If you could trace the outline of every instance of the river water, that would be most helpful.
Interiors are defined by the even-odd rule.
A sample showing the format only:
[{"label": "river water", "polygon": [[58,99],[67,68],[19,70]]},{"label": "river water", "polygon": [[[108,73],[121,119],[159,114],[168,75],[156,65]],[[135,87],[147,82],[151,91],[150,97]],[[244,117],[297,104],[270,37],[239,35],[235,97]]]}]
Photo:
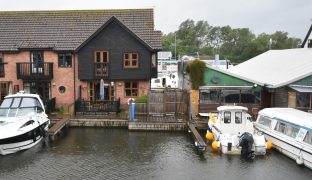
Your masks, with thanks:
[{"label": "river water", "polygon": [[65,130],[59,139],[53,142],[46,141],[28,150],[14,154],[5,156],[0,156],[0,179],[41,179],[122,179],[153,179],[184,180],[199,179],[224,180],[228,179],[239,180],[299,180],[303,179],[312,180],[312,170],[305,167],[297,166],[294,161],[275,151],[271,150],[269,154],[263,157],[257,157],[252,161],[247,161],[240,158],[240,156],[230,156],[212,153],[210,147],[202,153],[196,150],[191,136],[185,132],[130,132],[125,129],[81,128],[71,128]]}]

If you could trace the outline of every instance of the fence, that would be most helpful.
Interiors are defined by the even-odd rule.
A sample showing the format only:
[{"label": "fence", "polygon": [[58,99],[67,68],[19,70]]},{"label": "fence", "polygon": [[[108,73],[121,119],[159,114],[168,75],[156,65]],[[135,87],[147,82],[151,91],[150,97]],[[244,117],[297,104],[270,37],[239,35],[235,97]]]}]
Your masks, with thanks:
[{"label": "fence", "polygon": [[138,115],[174,115],[176,116],[180,114],[181,115],[188,115],[189,105],[189,95],[186,91],[178,90],[171,90],[166,89],[162,90],[151,90],[149,94],[149,98],[147,103],[135,103],[135,114]]},{"label": "fence", "polygon": [[111,112],[119,112],[120,110],[120,99],[119,99],[116,101],[108,101],[104,100],[98,101],[90,101],[82,100],[78,99],[75,103],[75,108],[76,112],[79,112],[83,114],[87,113],[92,113],[96,114],[97,113],[101,113],[106,112],[104,113]]}]

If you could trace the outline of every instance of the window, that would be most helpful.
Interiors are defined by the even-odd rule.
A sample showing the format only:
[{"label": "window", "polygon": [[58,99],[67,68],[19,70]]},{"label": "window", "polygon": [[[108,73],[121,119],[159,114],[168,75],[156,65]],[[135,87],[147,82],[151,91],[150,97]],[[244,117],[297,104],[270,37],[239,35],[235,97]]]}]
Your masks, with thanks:
[{"label": "window", "polygon": [[138,82],[131,81],[129,82],[125,82],[125,96],[128,97],[134,97],[138,96]]},{"label": "window", "polygon": [[0,101],[3,101],[4,97],[8,95],[9,93],[10,83],[8,82],[0,82]]},{"label": "window", "polygon": [[0,51],[0,63],[4,62],[3,61],[3,55]]},{"label": "window", "polygon": [[107,51],[95,51],[95,53],[94,62],[98,62],[98,63],[102,62],[107,63],[109,62],[109,52]]},{"label": "window", "polygon": [[32,70],[31,72],[36,74],[36,73],[40,74],[43,73],[44,59],[44,55],[43,51],[33,51],[32,50],[31,55]]},{"label": "window", "polygon": [[296,102],[297,107],[305,108],[309,108],[310,106],[310,94],[308,93],[297,93]]},{"label": "window", "polygon": [[64,86],[60,86],[58,89],[61,94],[65,93],[66,89]]},{"label": "window", "polygon": [[68,68],[72,67],[72,54],[70,53],[62,53],[58,54],[58,67],[61,67]]},{"label": "window", "polygon": [[235,123],[237,124],[241,124],[242,122],[242,112],[235,112]]},{"label": "window", "polygon": [[312,145],[312,131],[308,131],[306,134],[306,135],[303,141],[307,143]]},{"label": "window", "polygon": [[240,91],[238,90],[223,90],[222,92],[223,102],[226,103],[240,103]]},{"label": "window", "polygon": [[138,66],[138,53],[124,53],[124,68],[137,68]]},{"label": "window", "polygon": [[218,90],[202,90],[200,93],[200,101],[204,103],[219,103],[220,91]]},{"label": "window", "polygon": [[297,135],[299,131],[299,128],[292,125],[283,123],[281,122],[277,122],[277,124],[275,128],[275,130],[284,134],[290,137],[296,138]]},{"label": "window", "polygon": [[225,111],[224,114],[224,123],[228,124],[231,123],[231,112],[227,111]]},{"label": "window", "polygon": [[268,127],[271,127],[271,121],[272,123],[271,119],[268,118],[263,116],[260,116],[258,122],[258,123]]}]

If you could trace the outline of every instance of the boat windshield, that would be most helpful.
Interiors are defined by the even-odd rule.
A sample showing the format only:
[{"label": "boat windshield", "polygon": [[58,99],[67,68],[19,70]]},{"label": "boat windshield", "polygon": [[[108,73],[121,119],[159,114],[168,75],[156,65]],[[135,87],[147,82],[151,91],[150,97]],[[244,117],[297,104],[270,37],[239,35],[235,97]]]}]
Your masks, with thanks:
[{"label": "boat windshield", "polygon": [[26,116],[30,116],[34,115],[43,111],[43,109],[40,103],[37,98],[31,97],[15,97],[11,98],[6,98],[2,103],[0,109],[0,117],[11,117]]}]

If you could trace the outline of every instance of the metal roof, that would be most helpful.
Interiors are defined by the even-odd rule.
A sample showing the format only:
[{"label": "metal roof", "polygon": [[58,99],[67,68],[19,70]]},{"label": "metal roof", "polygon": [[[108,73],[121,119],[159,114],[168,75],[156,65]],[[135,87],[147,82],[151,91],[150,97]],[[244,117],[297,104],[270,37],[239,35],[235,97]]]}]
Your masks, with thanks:
[{"label": "metal roof", "polygon": [[153,9],[115,9],[113,10],[71,10],[49,11],[0,11],[0,51],[16,51],[25,48],[49,48],[55,50],[69,50],[73,51],[77,48],[107,22],[110,18],[115,17],[131,31],[151,47],[154,49],[161,49],[161,31],[154,31],[154,15]]},{"label": "metal roof", "polygon": [[276,88],[284,86],[304,78],[308,76],[312,75],[312,48],[299,48],[297,49],[273,50],[268,51],[253,58],[231,68],[228,71],[238,76],[245,77],[255,82],[259,82],[270,88]]},{"label": "metal roof", "polygon": [[289,87],[294,90],[301,93],[312,93],[312,86],[306,86],[294,85],[290,85]]}]

